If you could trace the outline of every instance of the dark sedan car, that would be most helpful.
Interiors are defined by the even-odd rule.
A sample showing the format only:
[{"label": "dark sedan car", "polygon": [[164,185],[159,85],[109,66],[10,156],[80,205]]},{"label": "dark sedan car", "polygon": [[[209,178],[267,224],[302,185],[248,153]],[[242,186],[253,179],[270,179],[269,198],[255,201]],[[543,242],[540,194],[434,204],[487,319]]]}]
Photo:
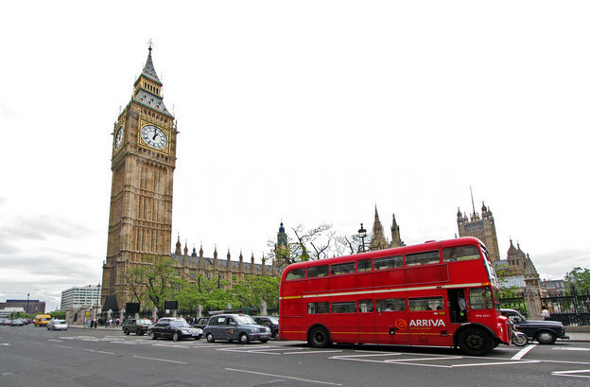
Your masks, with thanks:
[{"label": "dark sedan car", "polygon": [[514,325],[516,330],[526,334],[529,339],[535,340],[542,344],[554,344],[557,338],[568,339],[570,338],[566,334],[562,323],[558,321],[538,320],[527,320],[524,316],[514,309],[501,309],[501,313],[509,318]]},{"label": "dark sedan car", "polygon": [[208,342],[212,343],[218,340],[225,340],[229,342],[236,341],[241,344],[246,344],[252,341],[259,341],[266,344],[270,337],[270,329],[257,324],[250,316],[242,314],[223,314],[211,317],[204,331],[205,336]]},{"label": "dark sedan car", "polygon": [[266,327],[270,329],[271,331],[271,338],[275,340],[278,340],[279,327],[279,320],[277,317],[273,316],[253,316],[254,321],[258,324]]},{"label": "dark sedan car", "polygon": [[203,330],[199,328],[192,328],[183,318],[182,320],[160,321],[156,324],[148,328],[148,335],[153,341],[159,337],[166,338],[171,338],[175,341],[181,340],[183,338],[191,338],[199,341],[203,334]]},{"label": "dark sedan car", "polygon": [[143,335],[148,332],[148,328],[152,326],[151,320],[147,319],[126,319],[122,325],[122,330],[124,334],[129,335],[130,333],[134,333],[137,335]]},{"label": "dark sedan car", "polygon": [[193,327],[198,328],[204,329],[207,325],[208,322],[210,318],[208,317],[200,317],[202,318],[198,318],[192,325]]}]

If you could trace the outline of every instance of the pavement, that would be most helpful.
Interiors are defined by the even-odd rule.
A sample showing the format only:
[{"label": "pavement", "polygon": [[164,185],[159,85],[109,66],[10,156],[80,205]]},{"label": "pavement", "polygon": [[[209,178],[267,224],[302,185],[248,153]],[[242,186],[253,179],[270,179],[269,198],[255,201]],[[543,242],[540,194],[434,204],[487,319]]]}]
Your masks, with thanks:
[{"label": "pavement", "polygon": [[[569,336],[569,340],[563,338],[563,341],[578,342],[590,342],[590,326],[583,326],[571,327],[565,326],[566,336]],[[122,327],[113,327],[107,328],[104,326],[100,326],[97,328],[91,328],[93,329],[120,331]],[[83,325],[74,324],[70,324],[70,327],[73,328],[92,329]]]}]

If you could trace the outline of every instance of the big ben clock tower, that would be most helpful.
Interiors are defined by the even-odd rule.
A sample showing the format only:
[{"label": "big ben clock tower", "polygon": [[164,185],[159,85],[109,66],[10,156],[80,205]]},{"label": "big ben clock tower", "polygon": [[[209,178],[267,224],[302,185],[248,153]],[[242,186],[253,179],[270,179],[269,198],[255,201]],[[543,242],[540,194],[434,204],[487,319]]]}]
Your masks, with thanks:
[{"label": "big ben clock tower", "polygon": [[112,150],[112,180],[107,255],[103,268],[103,284],[101,305],[107,309],[120,310],[125,307],[125,302],[134,302],[125,282],[125,274],[135,268],[150,265],[165,257],[170,257],[172,221],[173,175],[175,169],[177,128],[174,117],[164,105],[162,94],[162,84],[155,71],[151,53],[152,49],[150,44],[148,56],[144,69],[135,83],[131,101],[120,114],[114,126]]}]

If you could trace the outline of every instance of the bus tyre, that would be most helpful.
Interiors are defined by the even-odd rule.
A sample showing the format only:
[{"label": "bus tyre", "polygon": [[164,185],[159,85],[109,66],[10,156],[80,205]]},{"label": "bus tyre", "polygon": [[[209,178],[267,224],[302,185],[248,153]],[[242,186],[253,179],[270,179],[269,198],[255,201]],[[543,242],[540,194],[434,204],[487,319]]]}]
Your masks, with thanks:
[{"label": "bus tyre", "polygon": [[490,352],[493,348],[494,344],[493,340],[490,335],[481,329],[474,328],[470,328],[461,333],[459,340],[459,346],[462,351],[466,354],[472,356],[483,356]]},{"label": "bus tyre", "polygon": [[537,332],[536,339],[540,344],[554,344],[557,338],[557,337],[554,332],[548,331],[542,331],[538,333]]},{"label": "bus tyre", "polygon": [[330,344],[329,335],[326,329],[321,327],[316,327],[311,330],[308,336],[308,343],[311,347],[320,348],[327,348]]}]

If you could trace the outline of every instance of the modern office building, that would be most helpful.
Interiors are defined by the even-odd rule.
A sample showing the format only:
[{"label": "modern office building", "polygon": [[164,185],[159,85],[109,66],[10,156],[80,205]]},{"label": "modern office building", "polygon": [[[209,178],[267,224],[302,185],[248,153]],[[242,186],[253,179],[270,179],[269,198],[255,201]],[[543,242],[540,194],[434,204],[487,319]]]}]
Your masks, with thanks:
[{"label": "modern office building", "polygon": [[76,309],[84,305],[90,306],[97,305],[99,301],[101,291],[100,289],[100,285],[90,285],[83,287],[74,287],[69,289],[62,292],[60,310],[65,311],[68,307],[72,307]]}]

